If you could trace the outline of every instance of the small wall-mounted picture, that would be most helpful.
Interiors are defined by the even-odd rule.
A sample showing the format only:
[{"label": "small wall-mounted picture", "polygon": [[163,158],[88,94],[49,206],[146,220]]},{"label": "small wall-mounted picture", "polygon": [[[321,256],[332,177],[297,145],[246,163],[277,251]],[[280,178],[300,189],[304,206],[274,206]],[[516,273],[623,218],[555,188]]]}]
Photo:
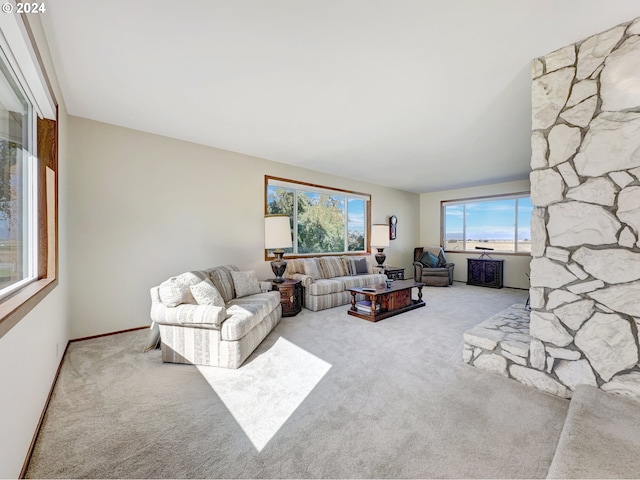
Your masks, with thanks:
[{"label": "small wall-mounted picture", "polygon": [[389,219],[390,236],[390,240],[394,240],[396,239],[397,229],[397,218],[395,215],[391,215]]}]

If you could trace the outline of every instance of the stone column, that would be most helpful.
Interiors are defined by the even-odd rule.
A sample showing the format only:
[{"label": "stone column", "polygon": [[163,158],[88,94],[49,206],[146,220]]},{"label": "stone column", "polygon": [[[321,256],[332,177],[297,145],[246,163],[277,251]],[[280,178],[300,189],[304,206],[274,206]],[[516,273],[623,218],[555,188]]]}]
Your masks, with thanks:
[{"label": "stone column", "polygon": [[640,399],[639,335],[640,319],[640,18],[533,60],[532,113],[531,201],[535,208],[532,217],[531,305],[530,332],[532,339],[530,364],[572,390],[579,384],[587,384]]}]

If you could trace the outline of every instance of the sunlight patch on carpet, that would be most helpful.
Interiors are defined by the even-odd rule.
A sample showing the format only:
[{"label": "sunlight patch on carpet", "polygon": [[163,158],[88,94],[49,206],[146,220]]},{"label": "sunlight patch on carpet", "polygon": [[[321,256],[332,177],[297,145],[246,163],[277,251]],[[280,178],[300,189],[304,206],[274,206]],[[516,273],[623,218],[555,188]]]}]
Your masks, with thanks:
[{"label": "sunlight patch on carpet", "polygon": [[321,380],[332,365],[281,337],[270,348],[236,370],[213,367],[197,366],[198,370],[211,386],[256,448],[259,453]]}]

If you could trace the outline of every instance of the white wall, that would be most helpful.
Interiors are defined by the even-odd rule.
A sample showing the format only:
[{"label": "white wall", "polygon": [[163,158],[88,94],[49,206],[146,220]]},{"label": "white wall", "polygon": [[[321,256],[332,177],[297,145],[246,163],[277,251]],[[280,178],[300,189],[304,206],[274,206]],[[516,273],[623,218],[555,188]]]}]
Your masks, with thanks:
[{"label": "white wall", "polygon": [[0,478],[17,478],[20,472],[57,370],[69,338],[69,327],[67,308],[66,231],[66,177],[67,117],[40,24],[38,15],[30,15],[29,19],[44,62],[59,103],[59,253],[60,276],[58,286],[15,326],[0,339],[0,457]]},{"label": "white wall", "polygon": [[[484,196],[524,192],[529,192],[529,179],[520,181],[508,182],[490,185],[435,192],[420,194],[420,246],[435,245],[440,245],[440,232],[441,224],[440,201],[461,199]],[[503,255],[491,253],[491,257],[495,259],[504,259],[504,287],[529,289],[529,283],[526,275],[529,271],[530,256],[510,255]],[[472,254],[447,252],[447,260],[455,263],[454,274],[454,281],[467,282],[467,258],[478,258],[480,254]]]},{"label": "white wall", "polygon": [[372,223],[384,223],[392,213],[398,217],[398,237],[386,251],[388,265],[404,266],[411,273],[412,251],[418,240],[419,195],[239,154],[70,116],[69,187],[69,249],[71,337],[76,338],[148,325],[150,304],[149,289],[171,276],[190,270],[231,263],[242,269],[256,270],[260,279],[274,276],[263,255],[264,174],[372,194]]}]

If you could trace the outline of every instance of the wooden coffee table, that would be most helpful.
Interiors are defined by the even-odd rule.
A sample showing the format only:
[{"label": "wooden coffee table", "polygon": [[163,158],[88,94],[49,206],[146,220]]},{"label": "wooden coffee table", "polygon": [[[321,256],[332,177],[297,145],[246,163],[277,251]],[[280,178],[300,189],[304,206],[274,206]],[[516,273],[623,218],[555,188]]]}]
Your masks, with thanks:
[{"label": "wooden coffee table", "polygon": [[[351,294],[351,307],[348,311],[348,314],[370,321],[375,322],[408,311],[425,306],[422,296],[422,287],[426,284],[419,282],[404,280],[397,280],[393,282],[391,287],[387,288],[385,284],[370,285],[365,287],[356,287],[348,289]],[[363,294],[370,303],[370,312],[368,313],[358,310],[356,298],[356,294]],[[418,288],[418,300],[412,299],[411,292],[414,287]]]}]

